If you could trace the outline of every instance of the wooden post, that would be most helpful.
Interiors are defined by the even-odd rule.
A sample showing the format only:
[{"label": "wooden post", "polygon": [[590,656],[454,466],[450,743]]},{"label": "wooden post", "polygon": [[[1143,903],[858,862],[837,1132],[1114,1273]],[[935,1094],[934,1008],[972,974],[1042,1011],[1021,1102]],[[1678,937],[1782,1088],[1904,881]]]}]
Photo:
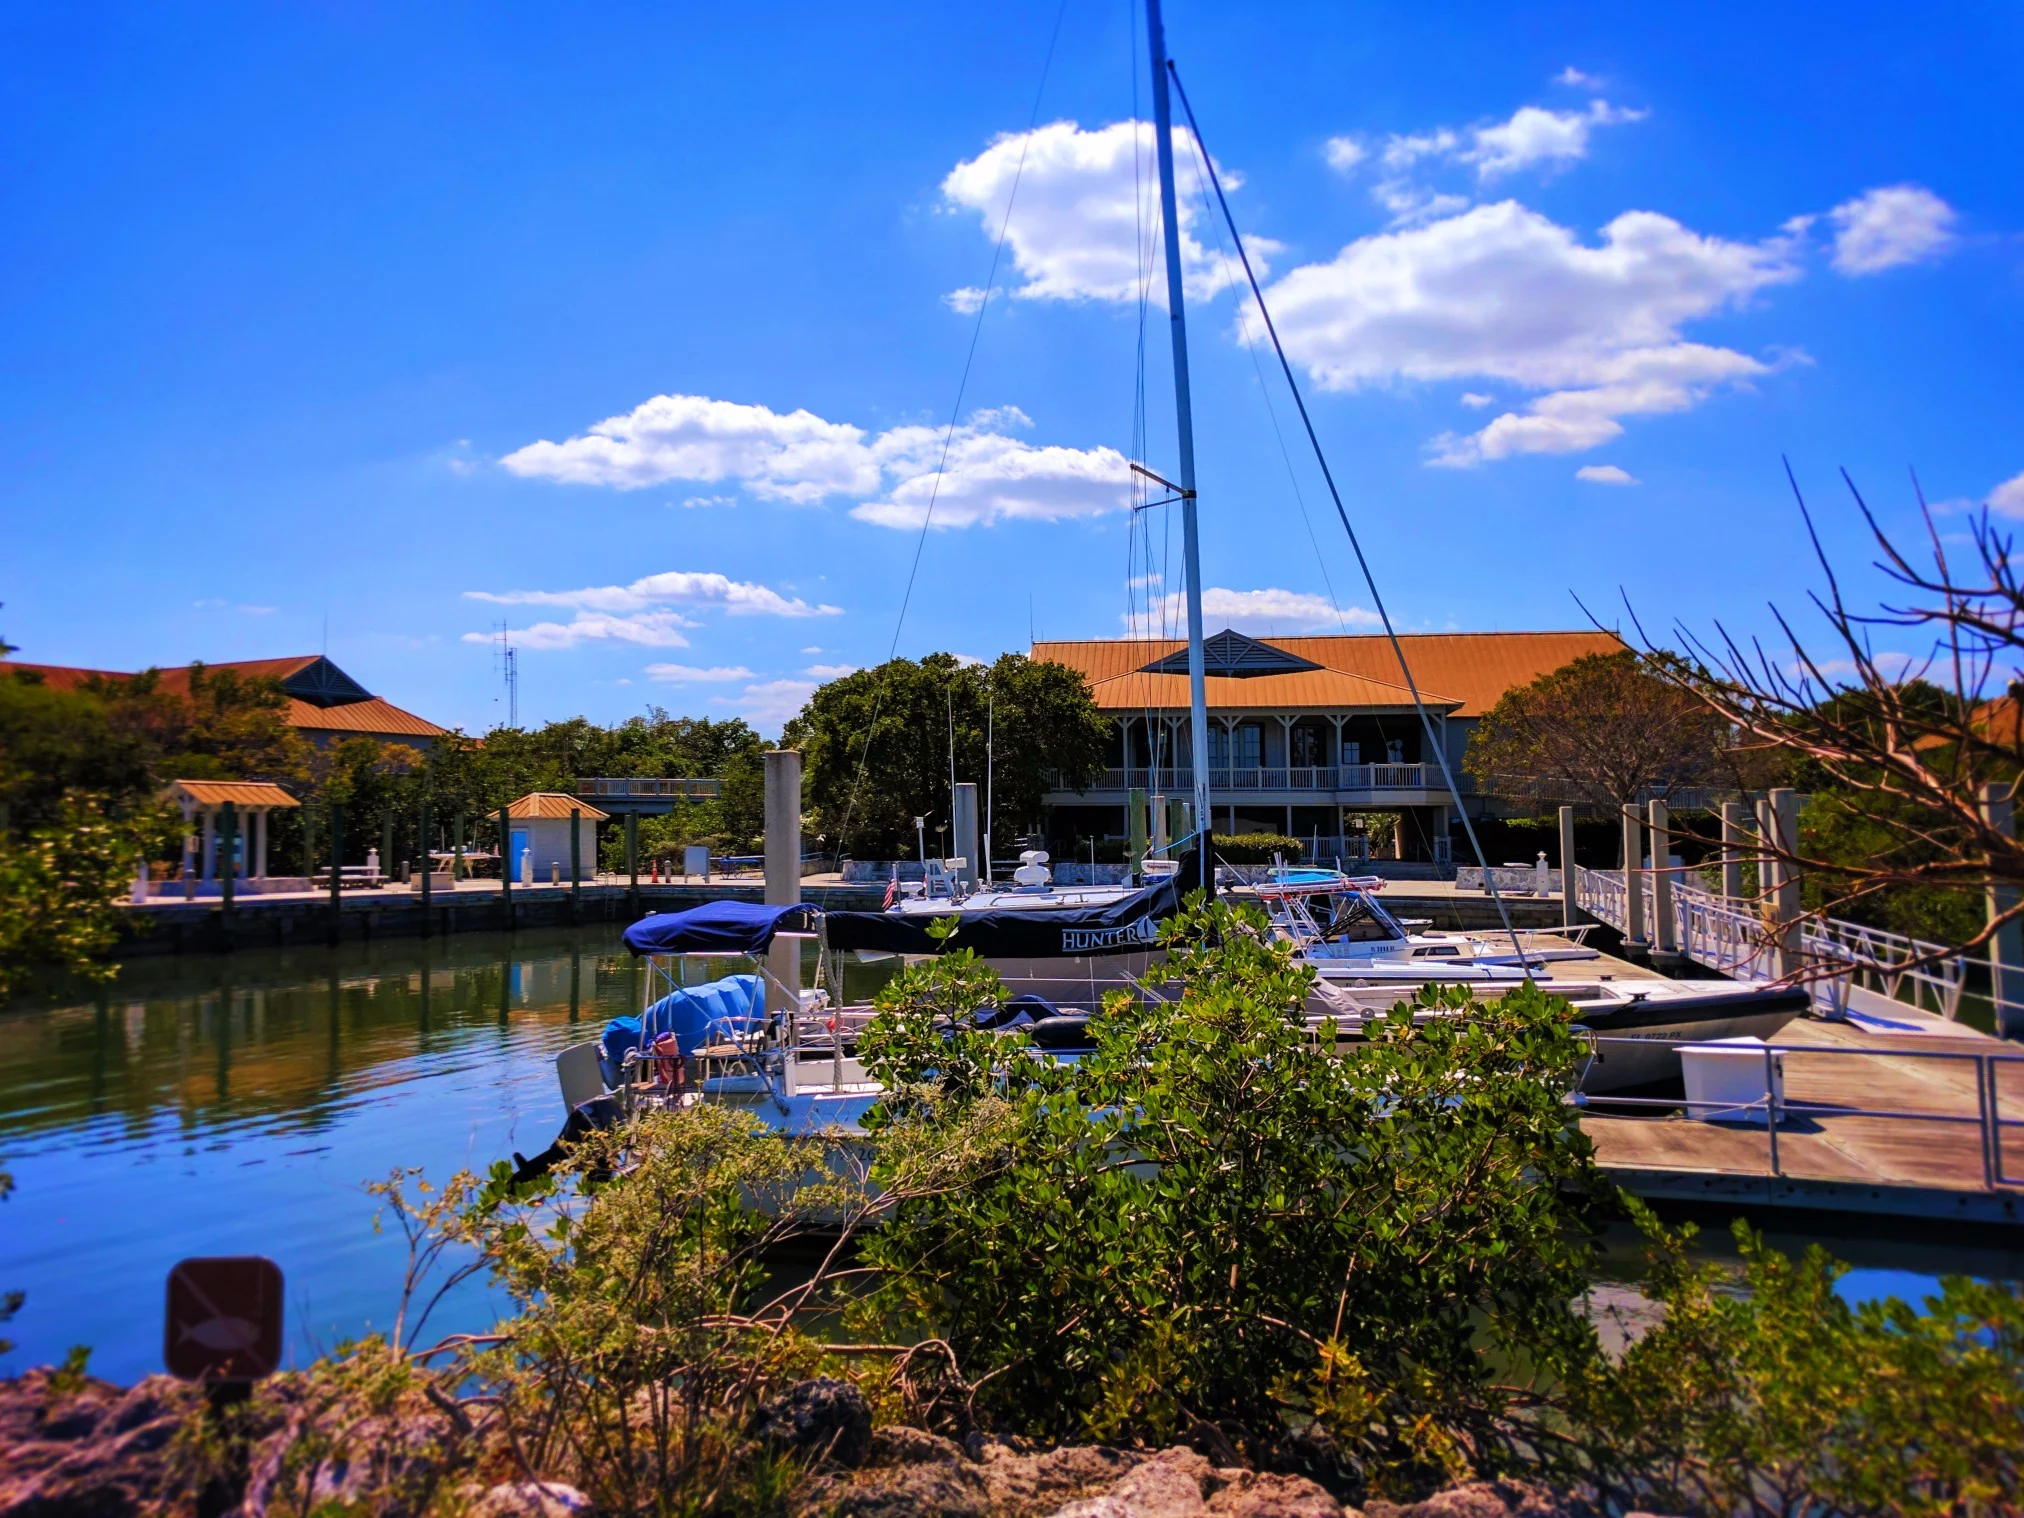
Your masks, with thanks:
[{"label": "wooden post", "polygon": [[1649,947],[1644,934],[1643,892],[1640,869],[1643,852],[1643,827],[1636,806],[1627,805],[1622,808],[1623,870],[1626,903],[1623,946],[1628,953],[1643,954]]},{"label": "wooden post", "polygon": [[332,801],[330,807],[329,941],[334,945],[339,941],[341,930],[341,900],[342,804]]},{"label": "wooden post", "polygon": [[220,876],[222,924],[229,929],[234,907],[237,870],[238,816],[236,805],[228,800],[222,804],[219,813],[220,830],[218,846],[224,868]]},{"label": "wooden post", "polygon": [[1558,809],[1560,856],[1562,879],[1562,910],[1563,926],[1574,927],[1578,925],[1580,915],[1577,900],[1575,869],[1575,807],[1565,804]]},{"label": "wooden post", "polygon": [[1744,806],[1739,802],[1724,802],[1721,808],[1722,868],[1722,895],[1731,906],[1738,904],[1743,897],[1742,870],[1745,821]]},{"label": "wooden post", "polygon": [[1648,802],[1649,829],[1652,869],[1652,941],[1655,954],[1670,959],[1677,957],[1676,926],[1673,910],[1673,882],[1669,866],[1670,847],[1669,808],[1664,800],[1655,798]]},{"label": "wooden post", "polygon": [[508,932],[515,927],[511,890],[512,863],[508,856],[511,850],[510,816],[507,807],[503,805],[498,811],[499,837],[499,853],[501,864],[501,897]]},{"label": "wooden post", "polygon": [[[2024,926],[2014,920],[1996,931],[1989,948],[1996,1029],[1999,1037],[2010,1038],[2024,1033]],[[2014,788],[2001,784],[1987,784],[1981,789],[1981,809],[1986,823],[2006,836],[2014,836]],[[1987,888],[1987,909],[1990,921],[2015,907],[2020,897],[2015,887],[1991,885]]]},{"label": "wooden post", "polygon": [[432,905],[432,885],[431,878],[433,862],[430,846],[431,810],[429,799],[425,794],[421,803],[419,822],[420,838],[420,859],[422,872],[421,889],[421,899],[424,916],[424,937],[428,935],[430,928],[429,915]]},{"label": "wooden post", "polygon": [[637,813],[628,812],[625,817],[625,850],[629,881],[628,910],[630,915],[637,915],[639,902],[638,885]]},{"label": "wooden post", "polygon": [[1770,790],[1767,803],[1772,829],[1771,837],[1780,856],[1776,864],[1775,916],[1777,972],[1782,980],[1798,973],[1802,965],[1801,932],[1802,903],[1800,874],[1791,861],[1798,848],[1798,794],[1788,787]]},{"label": "wooden post", "polygon": [[1135,878],[1147,852],[1147,796],[1144,790],[1131,788],[1128,792],[1127,809],[1127,830],[1126,867],[1129,874]]},{"label": "wooden post", "polygon": [[581,808],[572,808],[570,813],[571,917],[572,924],[580,922],[581,886]]}]

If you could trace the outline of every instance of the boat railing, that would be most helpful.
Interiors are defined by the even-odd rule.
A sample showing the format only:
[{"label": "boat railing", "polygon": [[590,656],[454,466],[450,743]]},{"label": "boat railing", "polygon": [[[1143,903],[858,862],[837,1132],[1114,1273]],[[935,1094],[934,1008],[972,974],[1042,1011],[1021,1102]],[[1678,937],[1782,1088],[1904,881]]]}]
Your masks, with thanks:
[{"label": "boat railing", "polygon": [[[2024,1116],[2003,1115],[2001,1074],[2024,1066],[2024,1052],[1981,1051],[1782,1044],[1767,1041],[1761,1048],[1763,1067],[1761,1093],[1752,1099],[1572,1094],[1572,1104],[1602,1117],[1622,1108],[1624,1114],[1684,1114],[1687,1118],[1760,1127],[1764,1130],[1766,1175],[1779,1179],[1803,1174],[1790,1168],[1779,1138],[1782,1125],[1855,1118],[1933,1124],[1955,1129],[1972,1127],[1976,1130],[1983,1189],[1993,1191],[2024,1187],[2024,1175],[2010,1172],[2004,1144],[2004,1130],[2024,1129]],[[1973,1084],[1974,1111],[1915,1109],[1886,1105],[1856,1106],[1791,1098],[1784,1094],[1785,1060],[1791,1056],[1877,1061],[1919,1060],[1954,1068],[1967,1067]],[[1583,1041],[1599,1054],[1605,1045],[1648,1053],[1651,1040],[1587,1033]],[[1712,1044],[1728,1053],[1740,1046]],[[1721,1114],[1720,1118],[1699,1118],[1699,1113]]]}]

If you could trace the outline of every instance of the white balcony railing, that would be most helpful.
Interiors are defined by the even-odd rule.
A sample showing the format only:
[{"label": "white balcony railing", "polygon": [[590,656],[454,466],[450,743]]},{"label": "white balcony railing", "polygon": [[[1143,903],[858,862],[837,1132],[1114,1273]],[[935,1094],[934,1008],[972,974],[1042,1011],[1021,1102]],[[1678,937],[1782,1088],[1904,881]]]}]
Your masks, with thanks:
[{"label": "white balcony railing", "polygon": [[[1277,791],[1317,792],[1443,789],[1437,765],[1383,763],[1336,766],[1212,768],[1209,785],[1214,793]],[[1185,768],[1110,768],[1100,771],[1081,794],[1139,789],[1177,794],[1192,790],[1194,772]]]}]

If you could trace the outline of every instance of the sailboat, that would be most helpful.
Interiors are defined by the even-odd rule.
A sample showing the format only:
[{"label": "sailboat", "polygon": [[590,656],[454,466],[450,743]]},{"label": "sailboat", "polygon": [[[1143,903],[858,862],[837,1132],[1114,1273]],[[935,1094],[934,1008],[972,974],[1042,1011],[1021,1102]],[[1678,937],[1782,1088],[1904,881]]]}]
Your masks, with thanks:
[{"label": "sailboat", "polygon": [[[1140,886],[1060,889],[1047,880],[1042,859],[1026,860],[1026,878],[961,899],[923,895],[887,912],[819,912],[811,906],[767,907],[728,901],[642,919],[626,929],[625,943],[651,965],[641,1016],[615,1020],[603,1041],[566,1050],[557,1063],[571,1125],[555,1148],[521,1168],[534,1174],[581,1125],[607,1123],[639,1102],[717,1101],[747,1106],[764,1121],[797,1132],[853,1128],[882,1093],[856,1057],[857,1040],[872,1012],[777,978],[769,963],[776,937],[815,931],[826,953],[934,954],[949,946],[972,948],[997,971],[1009,995],[980,1025],[1025,1033],[1037,1047],[1070,1059],[1089,1046],[1088,1018],[1107,990],[1136,986],[1153,959],[1159,923],[1196,890],[1215,893],[1198,499],[1168,64],[1159,0],[1146,0],[1178,445],[1176,482],[1134,465],[1181,507],[1194,832]],[[1548,957],[1505,923],[1511,954],[1484,939],[1412,934],[1351,879],[1312,882],[1356,907],[1354,920],[1317,924],[1294,889],[1263,893],[1279,915],[1275,928],[1319,974],[1305,1016],[1351,1040],[1395,1001],[1426,981],[1468,982],[1476,996],[1497,995],[1536,976]],[[1583,1089],[1619,1089],[1678,1074],[1677,1044],[1690,1039],[1773,1034],[1808,1005],[1804,989],[1643,979],[1619,983],[1600,976],[1591,984],[1554,983],[1595,1031],[1637,1039],[1628,1053],[1590,1062]],[[682,985],[670,967],[679,960],[743,954],[758,971],[699,987]],[[952,916],[955,934],[938,940],[926,925]],[[1401,652],[1401,670],[1418,706],[1418,693]],[[1555,958],[1594,956],[1580,946]]]}]

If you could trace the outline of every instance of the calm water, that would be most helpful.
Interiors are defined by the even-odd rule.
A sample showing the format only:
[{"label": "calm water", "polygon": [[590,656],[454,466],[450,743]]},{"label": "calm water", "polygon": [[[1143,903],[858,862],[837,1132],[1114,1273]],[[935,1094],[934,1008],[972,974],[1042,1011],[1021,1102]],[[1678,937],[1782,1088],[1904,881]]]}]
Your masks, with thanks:
[{"label": "calm water", "polygon": [[[0,1290],[25,1290],[25,1309],[3,1333],[18,1342],[0,1374],[59,1358],[71,1344],[92,1345],[94,1369],[121,1380],[159,1369],[163,1281],[174,1262],[189,1255],[259,1253],[279,1261],[287,1278],[291,1350],[297,1362],[392,1319],[404,1256],[397,1236],[375,1236],[364,1182],[416,1164],[437,1177],[547,1145],[564,1116],[550,1062],[560,1047],[596,1035],[606,1017],[638,1009],[642,973],[608,924],[591,929],[134,962],[103,992],[15,1003],[0,1013],[0,1167],[13,1171],[18,1189],[0,1208]],[[1851,1294],[1920,1294],[1938,1271],[2024,1275],[2024,1257],[1922,1239],[1916,1226],[1865,1230],[1826,1241],[1861,1267],[1848,1283]],[[432,1326],[478,1327],[496,1303],[475,1285]],[[1774,1241],[1790,1249],[1805,1239],[1787,1233]]]}]

